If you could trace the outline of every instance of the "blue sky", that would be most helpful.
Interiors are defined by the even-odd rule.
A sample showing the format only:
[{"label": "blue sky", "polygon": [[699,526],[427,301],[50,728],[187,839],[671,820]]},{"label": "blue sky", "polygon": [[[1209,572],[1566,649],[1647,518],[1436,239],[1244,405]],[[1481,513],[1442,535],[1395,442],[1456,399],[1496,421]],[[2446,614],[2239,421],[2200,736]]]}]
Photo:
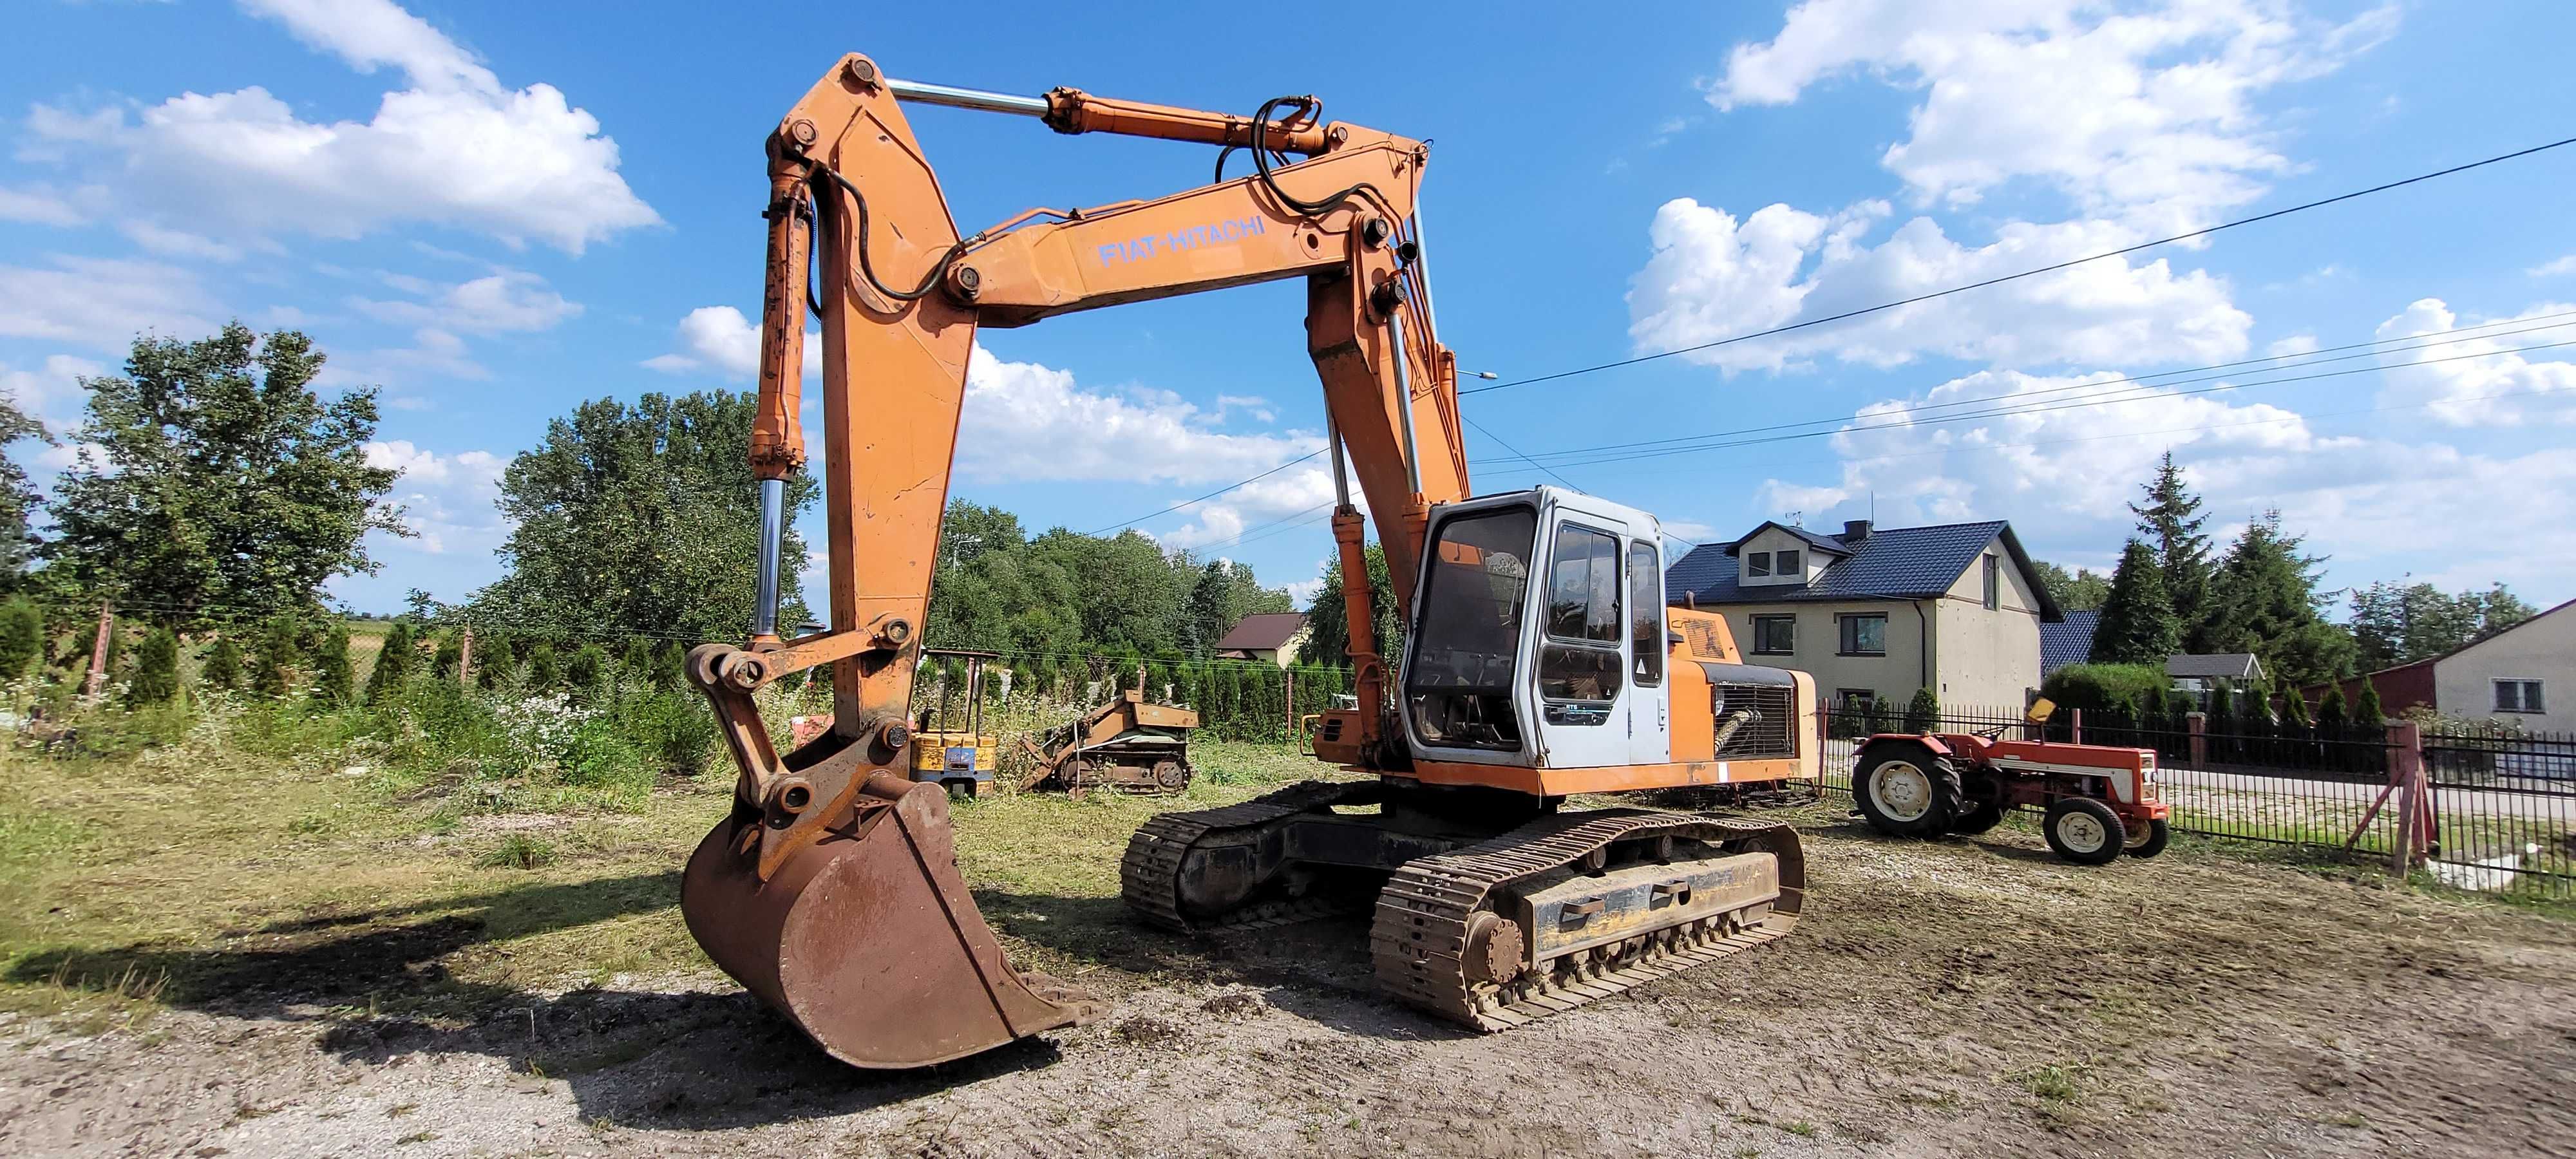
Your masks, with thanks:
[{"label": "blue sky", "polygon": [[[1245,113],[1277,93],[1319,93],[1332,116],[1435,142],[1423,200],[1443,335],[1467,367],[1514,380],[1712,340],[2135,243],[2569,135],[2576,11],[2562,5],[2020,1],[1969,6],[1845,0],[1586,13],[1453,5],[1301,30],[1183,7],[815,9],[792,28],[709,5],[96,0],[13,5],[13,61],[0,85],[0,384],[63,432],[78,421],[77,376],[110,371],[138,330],[193,337],[230,318],[308,330],[333,354],[332,382],[383,387],[381,447],[420,536],[375,545],[384,571],[333,585],[360,609],[390,609],[414,586],[453,600],[498,576],[497,471],[581,399],[745,386],[760,274],[763,133],[843,51],[867,51],[896,76],[1033,94],[1052,87]],[[1465,412],[1522,452],[1547,453],[1803,422],[1816,436],[1645,458],[1625,447],[1550,460],[1577,486],[1655,511],[1687,539],[1729,538],[1770,516],[1827,528],[1874,511],[1882,525],[2006,517],[2041,558],[2106,568],[2148,463],[2170,447],[2228,525],[2276,505],[2344,585],[2412,574],[2458,588],[2502,579],[2542,606],[2576,596],[2576,540],[2563,527],[2576,476],[2576,348],[2515,350],[2574,339],[2573,148],[1844,325],[1471,397]],[[1317,447],[1321,404],[1301,336],[1302,288],[1284,283],[987,331],[972,379],[956,495],[1088,531],[1230,483]],[[1211,156],[1199,147],[1052,133],[1021,119],[925,108],[914,121],[964,228],[1021,210],[1154,196],[1204,182]],[[1310,581],[1330,549],[1322,471],[1300,467],[1140,526],[1177,548],[1250,561],[1272,583]],[[2161,387],[2103,381],[2377,341],[2358,359]],[[1527,486],[1538,474],[1471,430],[1479,490]],[[1974,420],[1925,424],[1943,403],[1992,398]],[[2365,372],[2265,387],[2264,378],[2357,368]],[[50,467],[74,452],[15,448]]]}]

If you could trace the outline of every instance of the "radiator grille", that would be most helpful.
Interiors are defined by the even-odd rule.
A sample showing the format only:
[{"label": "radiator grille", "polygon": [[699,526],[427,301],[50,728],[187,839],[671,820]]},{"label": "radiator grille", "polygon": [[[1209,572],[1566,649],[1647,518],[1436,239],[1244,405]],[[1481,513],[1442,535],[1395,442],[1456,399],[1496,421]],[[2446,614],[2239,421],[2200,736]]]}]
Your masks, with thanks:
[{"label": "radiator grille", "polygon": [[1798,755],[1797,715],[1793,708],[1794,685],[1714,684],[1712,694],[1718,730],[1725,730],[1732,714],[1750,710],[1754,716],[1736,727],[1718,746],[1715,756],[1720,760],[1792,758]]}]

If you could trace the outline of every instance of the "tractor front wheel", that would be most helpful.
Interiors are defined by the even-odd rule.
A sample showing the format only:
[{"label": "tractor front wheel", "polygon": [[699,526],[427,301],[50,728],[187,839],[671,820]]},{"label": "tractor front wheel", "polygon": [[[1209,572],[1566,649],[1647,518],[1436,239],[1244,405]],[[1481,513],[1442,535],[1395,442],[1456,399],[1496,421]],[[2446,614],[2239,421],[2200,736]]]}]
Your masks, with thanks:
[{"label": "tractor front wheel", "polygon": [[2102,865],[2118,858],[2127,842],[2127,835],[2119,815],[2103,802],[2085,797],[2065,797],[2054,802],[2047,808],[2043,828],[2048,845],[2064,860],[2082,865]]},{"label": "tractor front wheel", "polygon": [[1960,792],[1958,775],[1949,763],[1921,746],[1901,744],[1864,754],[1853,778],[1853,799],[1866,820],[1879,832],[1896,836],[1931,836],[1947,830],[1957,809]]},{"label": "tractor front wheel", "polygon": [[2159,818],[2151,820],[2142,833],[2132,833],[2124,850],[2128,856],[2144,859],[2154,857],[2164,851],[2169,841],[2170,827],[2166,819]]}]

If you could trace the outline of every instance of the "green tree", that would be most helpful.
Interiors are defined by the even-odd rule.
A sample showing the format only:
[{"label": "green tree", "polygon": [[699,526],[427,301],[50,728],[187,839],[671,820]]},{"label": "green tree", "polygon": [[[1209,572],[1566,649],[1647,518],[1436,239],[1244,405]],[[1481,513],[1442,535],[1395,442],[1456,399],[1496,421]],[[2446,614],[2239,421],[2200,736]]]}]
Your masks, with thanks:
[{"label": "green tree", "polygon": [[[758,543],[758,485],[746,462],[755,396],[719,391],[672,397],[648,393],[631,405],[611,399],[594,400],[551,422],[538,448],[519,454],[503,474],[498,505],[514,527],[500,553],[506,575],[472,597],[476,617],[555,631],[668,633],[699,639],[738,639],[750,625]],[[817,491],[811,478],[799,472],[786,483],[787,531],[780,577],[782,622],[791,626],[808,618],[795,576],[806,549],[792,524]]]},{"label": "green tree", "polygon": [[[33,550],[40,542],[32,533],[32,517],[43,505],[42,494],[34,487],[25,468],[13,457],[0,453],[0,590],[18,590],[23,584]],[[23,439],[37,439],[48,445],[57,445],[42,423],[22,412],[12,399],[0,395],[0,447],[12,445]]]},{"label": "green tree", "polygon": [[1231,629],[1234,622],[1234,587],[1231,573],[1224,563],[1212,562],[1207,564],[1190,592],[1179,642],[1180,648],[1193,655],[1211,655],[1216,645]]},{"label": "green tree", "polygon": [[207,689],[222,691],[239,690],[243,685],[245,660],[243,649],[236,635],[228,631],[216,638],[200,671],[200,683]]},{"label": "green tree", "polygon": [[2347,710],[2345,698],[2339,685],[2328,685],[2317,706],[2314,721],[2320,727],[2331,730],[2338,730],[2347,723]]},{"label": "green tree", "polygon": [[2356,644],[2356,663],[2361,671],[2375,671],[2451,652],[2531,617],[2533,609],[2499,582],[2485,592],[2445,593],[2430,583],[2401,584],[2384,580],[2352,592],[2348,626]]},{"label": "green tree", "polygon": [[2355,723],[2378,729],[2386,723],[2387,717],[2379,692],[2372,682],[2366,679],[2360,682],[2360,689],[2354,700],[2352,717]]},{"label": "green tree", "polygon": [[628,676],[639,681],[649,681],[655,664],[655,653],[652,641],[642,636],[631,636],[618,663]]},{"label": "green tree", "polygon": [[518,679],[518,663],[512,634],[499,628],[476,632],[470,661],[476,686],[485,690],[505,690],[515,685]]},{"label": "green tree", "polygon": [[352,697],[354,681],[348,630],[344,622],[334,619],[326,625],[320,639],[311,650],[312,680],[309,694],[313,700],[328,705],[346,704]]},{"label": "green tree", "polygon": [[525,687],[530,692],[542,695],[557,691],[562,687],[563,679],[557,652],[551,642],[539,641],[528,652]]},{"label": "green tree", "polygon": [[575,651],[565,667],[565,679],[577,697],[587,701],[595,698],[602,692],[611,663],[604,647],[596,643],[585,643]]},{"label": "green tree", "polygon": [[25,676],[31,662],[41,654],[46,639],[43,613],[34,603],[22,597],[10,600],[0,607],[0,683],[13,682]]},{"label": "green tree", "polygon": [[2182,628],[2164,586],[2164,574],[2147,544],[2133,537],[2126,546],[2100,614],[2089,658],[2094,663],[2145,664],[2160,666],[2181,648]]},{"label": "green tree", "polygon": [[125,690],[125,702],[131,707],[164,704],[176,699],[181,691],[178,657],[179,648],[176,633],[168,627],[158,627],[147,634],[138,650],[136,669]]},{"label": "green tree", "polygon": [[430,675],[435,681],[452,682],[457,679],[463,653],[461,634],[455,629],[439,632],[430,667]]},{"label": "green tree", "polygon": [[2253,520],[2228,551],[2213,585],[2219,593],[2217,616],[2206,631],[2208,651],[2249,652],[2260,657],[2268,674],[2288,688],[2320,683],[2351,674],[2355,650],[2351,634],[2324,619],[2319,610],[2324,597],[2316,588],[2316,568],[2323,560],[2302,555],[2300,538],[2283,533],[2277,509]]},{"label": "green tree", "polygon": [[64,567],[83,590],[110,590],[174,626],[193,626],[238,609],[289,614],[317,610],[319,586],[334,575],[377,571],[362,541],[370,531],[408,537],[400,508],[382,503],[398,473],[369,463],[365,452],[378,424],[375,390],[352,390],[327,401],[310,386],[325,358],[302,333],[281,330],[263,337],[235,322],[211,338],[193,342],[147,337],[135,339],[123,375],[85,378],[87,417],[74,438],[90,449],[55,485],[55,533],[39,553]]},{"label": "green tree", "polygon": [[297,625],[292,618],[281,615],[268,620],[261,631],[249,670],[249,687],[254,694],[269,699],[282,699],[291,691],[300,650]]},{"label": "green tree", "polygon": [[2044,587],[2062,610],[2098,610],[2109,596],[2111,582],[2108,577],[2080,568],[2071,574],[2063,567],[2046,561],[2034,561],[2034,566]]},{"label": "green tree", "polygon": [[[666,641],[658,651],[651,675],[652,684],[657,690],[666,691],[678,690],[688,685],[685,672],[686,652],[677,641]],[[824,666],[813,670],[815,680],[821,681],[828,687],[830,667]]]},{"label": "green tree", "polygon": [[[1309,636],[1297,655],[1300,662],[1340,666],[1350,664],[1343,572],[1337,554],[1327,565],[1320,586],[1308,612]],[[1365,549],[1373,622],[1380,655],[1393,667],[1402,655],[1402,633],[1385,557],[1379,543],[1369,543]]]},{"label": "green tree", "polygon": [[411,678],[418,660],[418,649],[410,621],[397,619],[389,628],[365,684],[365,699],[372,704],[383,704],[388,697],[402,689]]},{"label": "green tree", "polygon": [[2294,686],[2280,695],[2281,723],[2302,728],[2310,726],[2312,722],[2309,709],[2302,695]]},{"label": "green tree", "polygon": [[2210,541],[2200,532],[2208,517],[2199,512],[2203,502],[2191,491],[2170,450],[2161,457],[2154,480],[2142,486],[2146,502],[2129,506],[2137,520],[2137,530],[2153,547],[2167,601],[2177,614],[2181,628],[2181,651],[2210,652],[2207,635],[2216,611],[2210,604],[2208,588],[2214,571],[2209,555]]},{"label": "green tree", "polygon": [[1904,718],[1904,731],[1917,734],[1929,733],[1936,730],[1940,722],[1940,710],[1936,694],[1928,687],[1920,687],[1915,693],[1906,710]]},{"label": "green tree", "polygon": [[1893,733],[1898,730],[1899,718],[1892,698],[1881,697],[1872,699],[1869,710],[1870,729],[1872,733]]}]

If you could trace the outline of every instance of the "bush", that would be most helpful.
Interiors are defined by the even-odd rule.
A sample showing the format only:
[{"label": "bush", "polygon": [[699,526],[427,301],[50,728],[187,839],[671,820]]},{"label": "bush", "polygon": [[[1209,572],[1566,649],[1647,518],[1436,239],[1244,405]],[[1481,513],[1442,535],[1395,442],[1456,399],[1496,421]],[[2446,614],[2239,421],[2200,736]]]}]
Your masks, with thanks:
[{"label": "bush", "polygon": [[462,642],[457,631],[451,630],[440,634],[431,662],[430,675],[432,679],[445,682],[454,682],[457,678],[459,667],[462,657]]},{"label": "bush", "polygon": [[2361,683],[2360,691],[2354,702],[2353,717],[2354,722],[2375,729],[2383,727],[2387,718],[2380,696],[2374,684],[2365,678]]},{"label": "bush", "polygon": [[408,622],[397,620],[385,637],[366,684],[366,700],[370,703],[377,703],[406,684],[411,677],[417,658],[417,649],[412,629]]},{"label": "bush", "polygon": [[2160,666],[2140,664],[2077,664],[2063,667],[2044,678],[2040,695],[2056,703],[2060,709],[2080,709],[2089,714],[2120,710],[2132,718],[2161,706],[2171,680]]},{"label": "bush", "polygon": [[42,612],[32,603],[22,597],[0,605],[0,682],[15,681],[25,675],[31,662],[42,652],[45,636]]},{"label": "bush", "polygon": [[610,665],[610,661],[605,649],[595,642],[578,648],[565,668],[565,677],[575,697],[586,702],[595,701],[603,695]]},{"label": "bush", "polygon": [[508,634],[497,629],[486,633],[477,633],[469,660],[472,666],[476,687],[486,690],[507,690],[517,685],[517,665]]},{"label": "bush", "polygon": [[1928,687],[1919,688],[1907,707],[1904,718],[1904,731],[1917,734],[1926,734],[1936,730],[1940,720],[1940,712],[1936,694]]},{"label": "bush", "polygon": [[542,695],[560,690],[563,683],[557,652],[551,643],[540,641],[529,651],[525,686],[527,690]]},{"label": "bush", "polygon": [[1892,733],[1897,731],[1899,720],[1892,698],[1875,698],[1870,704],[1870,732],[1875,733]]},{"label": "bush", "polygon": [[216,640],[199,674],[199,684],[208,689],[222,691],[235,691],[241,688],[244,676],[244,652],[237,638],[227,632]]},{"label": "bush", "polygon": [[178,698],[181,690],[178,666],[178,641],[175,633],[167,628],[156,628],[147,635],[139,650],[136,670],[126,689],[124,700],[129,708],[169,703]]},{"label": "bush", "polygon": [[282,699],[291,691],[299,651],[297,625],[290,617],[281,616],[270,620],[261,633],[249,675],[250,688],[254,694],[267,699]]},{"label": "bush", "polygon": [[318,703],[334,706],[346,704],[352,699],[354,691],[354,674],[349,652],[349,634],[345,623],[334,619],[324,630],[312,650],[313,676],[309,696]]}]

